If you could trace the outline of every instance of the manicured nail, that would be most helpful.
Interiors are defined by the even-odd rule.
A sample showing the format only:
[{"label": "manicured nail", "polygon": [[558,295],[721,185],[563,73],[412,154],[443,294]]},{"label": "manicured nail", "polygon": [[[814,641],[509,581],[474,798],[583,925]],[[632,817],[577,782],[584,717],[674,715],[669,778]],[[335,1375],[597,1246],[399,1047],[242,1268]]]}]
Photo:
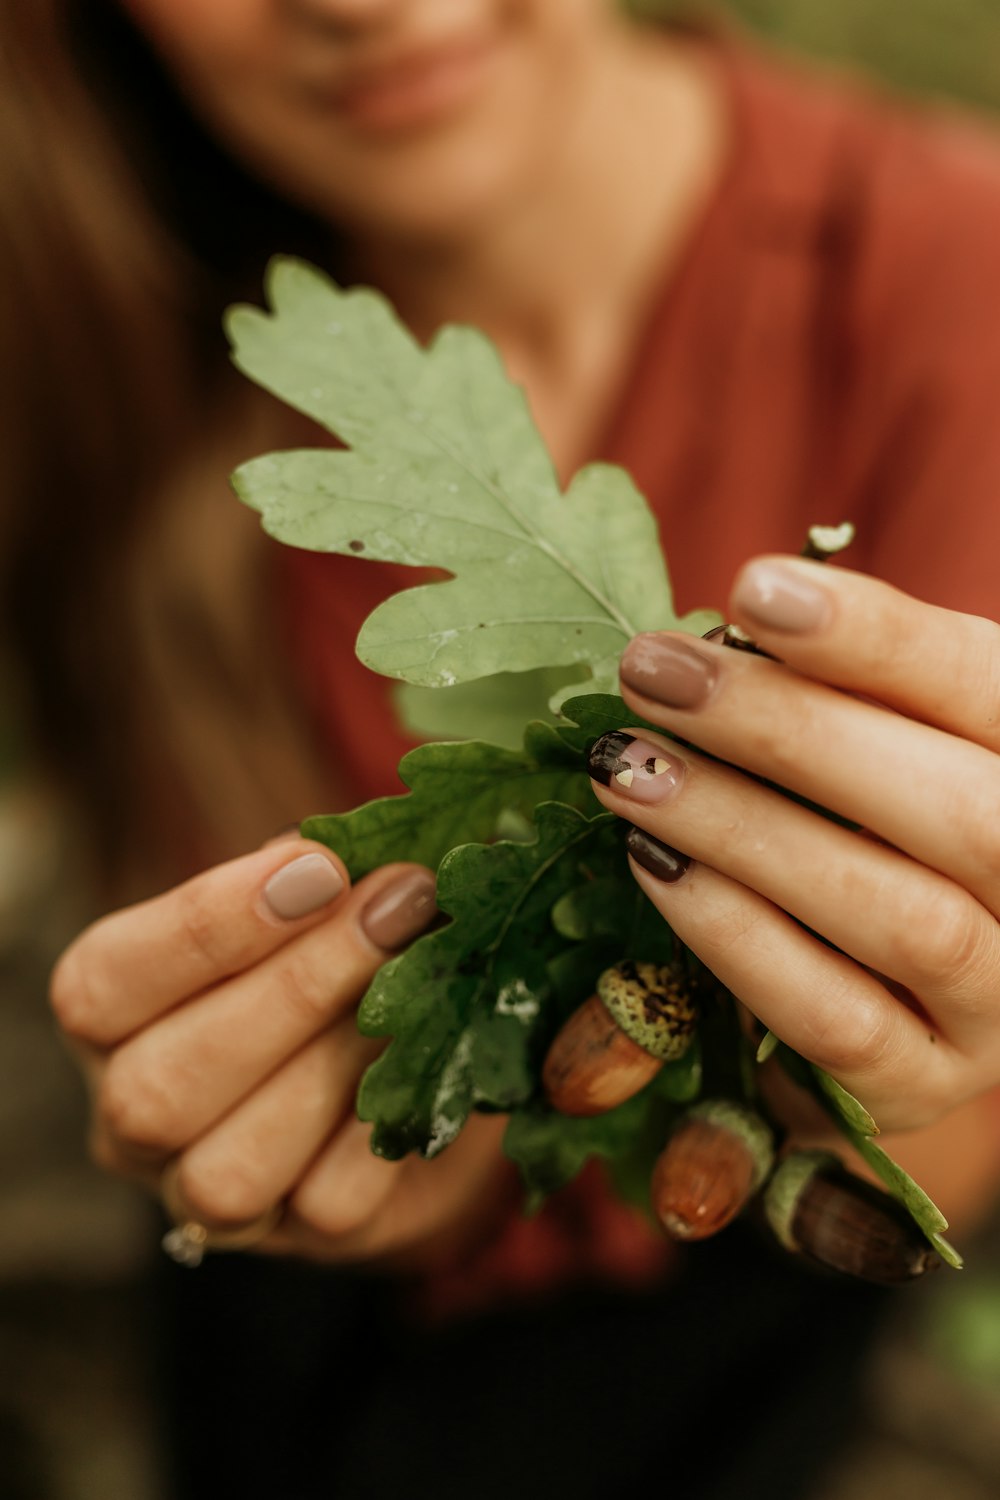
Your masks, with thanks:
[{"label": "manicured nail", "polygon": [[297,858],[273,874],[264,887],[264,897],[274,915],[284,920],[294,920],[317,911],[334,899],[344,888],[343,877],[332,862],[319,853],[310,853]]},{"label": "manicured nail", "polygon": [[377,946],[387,950],[401,948],[425,930],[439,913],[435,903],[435,878],[429,870],[417,869],[405,873],[380,891],[363,909],[360,918],[362,928],[369,940]]},{"label": "manicured nail", "polygon": [[791,634],[815,631],[827,624],[832,616],[831,602],[826,592],[803,573],[810,564],[786,564],[778,562],[762,561],[749,564],[738,577],[731,599],[737,610],[770,629]]},{"label": "manicured nail", "polygon": [[673,883],[680,879],[689,868],[690,862],[688,857],[655,838],[645,831],[633,825],[629,828],[626,838],[626,847],[633,860],[654,877],[665,883]]},{"label": "manicured nail", "polygon": [[645,803],[661,803],[679,789],[684,773],[684,765],[679,759],[667,755],[662,748],[623,732],[613,732],[604,735],[593,745],[589,758],[589,774],[597,782]]},{"label": "manicured nail", "polygon": [[665,706],[681,709],[693,709],[706,702],[718,677],[717,651],[710,646],[696,645],[663,633],[649,633],[636,636],[626,649],[620,663],[620,679],[626,686]]}]

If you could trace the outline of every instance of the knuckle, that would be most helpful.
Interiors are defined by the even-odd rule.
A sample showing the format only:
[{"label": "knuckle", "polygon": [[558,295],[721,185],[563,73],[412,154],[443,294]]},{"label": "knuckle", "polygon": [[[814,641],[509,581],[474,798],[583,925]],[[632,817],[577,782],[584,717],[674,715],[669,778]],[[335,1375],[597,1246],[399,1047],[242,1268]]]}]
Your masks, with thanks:
[{"label": "knuckle", "polygon": [[67,949],[54,967],[49,984],[49,1003],[60,1027],[67,1036],[82,1041],[98,1043],[111,1039],[114,1030],[112,1021],[115,1011],[114,987],[96,950],[98,929],[95,928]]},{"label": "knuckle", "polygon": [[876,995],[861,996],[845,980],[830,989],[821,1009],[811,1022],[806,1018],[800,1051],[836,1078],[856,1078],[891,1069],[900,1054],[902,1043],[899,1025],[892,1005]]},{"label": "knuckle", "polygon": [[987,704],[995,704],[1000,686],[1000,624],[984,617],[974,616],[965,616],[961,661],[965,674],[975,689],[977,700]]},{"label": "knuckle", "polygon": [[953,810],[955,825],[962,828],[963,864],[993,887],[1000,878],[1000,838],[997,834],[995,810],[1000,784],[992,774],[978,779],[974,787],[976,795],[971,807],[968,798],[973,788],[967,779],[963,779],[963,786],[955,788]]},{"label": "knuckle", "polygon": [[764,920],[764,911],[755,903],[744,900],[737,900],[704,920],[697,944],[699,952],[711,968],[714,960],[721,960],[728,955],[732,958],[738,956],[740,949],[753,945]]},{"label": "knuckle", "polygon": [[232,1153],[224,1162],[182,1158],[178,1166],[177,1187],[182,1200],[197,1217],[221,1226],[246,1224],[261,1216],[270,1206],[272,1201],[251,1163]]},{"label": "knuckle", "polygon": [[285,955],[275,978],[280,1001],[297,1021],[304,1021],[309,1030],[313,1031],[327,1024],[333,1011],[338,987],[335,966],[331,961],[324,962],[322,956],[316,952],[314,943],[293,947]]},{"label": "knuckle", "polygon": [[783,785],[794,786],[801,778],[803,763],[813,755],[815,744],[820,743],[829,735],[828,723],[819,711],[813,694],[807,683],[799,693],[782,695],[780,712],[749,731],[746,742],[750,751],[746,763],[761,768],[769,779]]},{"label": "knuckle", "polygon": [[147,1074],[139,1069],[127,1053],[119,1051],[109,1061],[97,1090],[96,1116],[99,1128],[108,1134],[111,1144],[142,1151],[169,1151],[178,1144],[177,1102],[168,1082],[160,1073]]},{"label": "knuckle", "polygon": [[956,986],[977,967],[983,943],[983,922],[980,910],[972,900],[956,888],[950,891],[938,888],[908,907],[906,924],[893,935],[890,973],[917,991],[928,986],[939,987],[944,980]]},{"label": "knuckle", "polygon": [[308,1229],[326,1239],[333,1240],[344,1238],[363,1229],[368,1217],[360,1212],[349,1196],[332,1188],[328,1182],[306,1178],[290,1200],[295,1213]]},{"label": "knuckle", "polygon": [[179,887],[176,893],[178,904],[178,920],[182,939],[211,972],[220,971],[227,967],[224,938],[218,919],[217,909],[209,898],[202,882],[194,879]]}]

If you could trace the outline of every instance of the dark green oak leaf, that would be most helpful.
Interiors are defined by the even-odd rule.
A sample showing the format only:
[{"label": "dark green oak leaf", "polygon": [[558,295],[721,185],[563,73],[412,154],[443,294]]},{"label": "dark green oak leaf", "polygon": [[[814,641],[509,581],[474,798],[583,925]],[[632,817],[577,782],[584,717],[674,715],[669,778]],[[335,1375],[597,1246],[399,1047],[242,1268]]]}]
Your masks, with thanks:
[{"label": "dark green oak leaf", "polygon": [[412,861],[436,868],[447,851],[467,843],[487,843],[501,831],[503,817],[516,813],[530,821],[539,802],[560,801],[581,811],[597,811],[582,753],[551,726],[535,722],[524,729],[522,750],[514,751],[477,741],[451,742],[422,746],[406,754],[398,766],[401,779],[411,789],[408,794],[375,800],[346,813],[310,817],[302,825],[303,834],[326,844],[344,858],[353,879],[391,861]]},{"label": "dark green oak leaf", "polygon": [[602,812],[590,819],[572,807],[549,802],[538,807],[534,843],[467,844],[448,853],[438,873],[438,902],[451,924],[425,936],[379,971],[362,1004],[358,1023],[366,1034],[394,1038],[366,1074],[359,1093],[359,1115],[374,1123],[373,1150],[394,1159],[413,1149],[432,1157],[453,1140],[473,1107],[508,1110],[526,1101],[537,1086],[540,1052],[550,1033],[548,962],[565,943],[550,922],[551,907],[562,888],[577,881],[585,858],[599,861],[620,836],[613,816]]}]

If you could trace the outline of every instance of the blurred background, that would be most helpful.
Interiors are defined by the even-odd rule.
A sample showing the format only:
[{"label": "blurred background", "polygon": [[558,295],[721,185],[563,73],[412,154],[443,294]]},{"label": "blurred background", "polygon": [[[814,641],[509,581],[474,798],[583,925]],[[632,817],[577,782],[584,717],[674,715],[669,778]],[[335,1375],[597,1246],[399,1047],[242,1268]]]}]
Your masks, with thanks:
[{"label": "blurred background", "polygon": [[[17,707],[0,667],[0,1500],[170,1500],[160,1475],[156,1393],[143,1354],[148,1332],[145,1289],[156,1248],[156,1219],[143,1197],[95,1172],[85,1159],[85,1104],[77,1072],[54,1039],[45,1002],[46,974],[60,948],[93,914],[85,853],[66,814],[33,779],[31,762],[19,736]],[[865,1430],[815,1500],[995,1500],[1000,1493],[1000,1220],[965,1247],[970,1269],[899,1296],[898,1312],[871,1374]],[[1000,112],[1000,0],[729,0],[728,15],[780,47],[863,71],[890,86],[937,101],[958,100],[977,110]],[[644,12],[679,13],[681,5],[635,0]]]}]

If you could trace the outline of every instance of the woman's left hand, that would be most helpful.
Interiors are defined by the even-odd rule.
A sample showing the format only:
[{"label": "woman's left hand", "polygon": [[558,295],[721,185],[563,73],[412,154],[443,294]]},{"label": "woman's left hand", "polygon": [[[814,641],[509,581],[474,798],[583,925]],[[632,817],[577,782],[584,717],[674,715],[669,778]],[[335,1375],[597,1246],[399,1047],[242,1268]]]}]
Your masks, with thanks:
[{"label": "woman's left hand", "polygon": [[[643,831],[630,837],[634,876],[677,934],[764,1024],[857,1096],[887,1130],[923,1126],[1000,1082],[1000,626],[929,605],[860,574],[788,557],[753,560],[738,576],[730,601],[730,617],[779,661],[669,632],[636,637],[621,660],[622,691],[630,708],[684,741],[682,746],[639,729],[604,737],[595,747],[590,768],[600,801]],[[859,826],[854,832],[755,780],[761,777]],[[690,858],[672,860],[643,834]]]}]

